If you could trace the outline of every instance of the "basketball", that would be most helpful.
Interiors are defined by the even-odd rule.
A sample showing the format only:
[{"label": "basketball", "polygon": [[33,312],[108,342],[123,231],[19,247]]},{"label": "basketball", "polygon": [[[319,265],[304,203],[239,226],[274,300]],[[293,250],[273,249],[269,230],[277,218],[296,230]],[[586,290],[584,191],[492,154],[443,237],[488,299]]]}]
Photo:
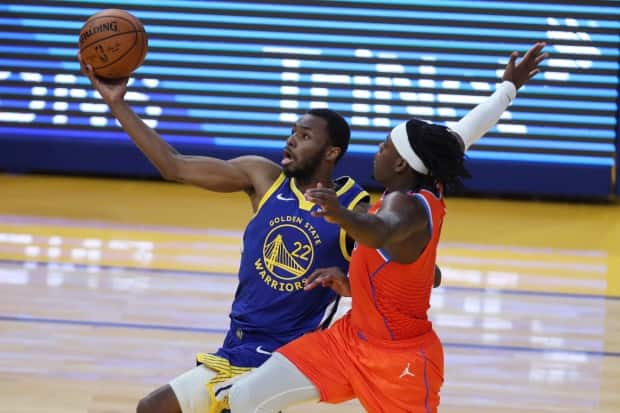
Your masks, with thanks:
[{"label": "basketball", "polygon": [[143,63],[147,52],[148,44],[147,36],[143,25],[137,18],[125,10],[115,9],[105,9],[89,17],[80,30],[79,39],[79,49],[83,62],[92,66],[96,75],[104,78],[113,79],[128,78]]}]

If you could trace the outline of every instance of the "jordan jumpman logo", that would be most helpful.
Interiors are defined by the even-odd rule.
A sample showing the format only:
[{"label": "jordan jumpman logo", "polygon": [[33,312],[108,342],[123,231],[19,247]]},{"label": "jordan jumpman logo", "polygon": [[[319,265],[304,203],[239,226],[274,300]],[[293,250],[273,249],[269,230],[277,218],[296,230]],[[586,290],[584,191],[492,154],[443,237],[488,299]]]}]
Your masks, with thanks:
[{"label": "jordan jumpman logo", "polygon": [[403,377],[408,375],[414,377],[415,377],[415,374],[410,372],[409,367],[410,369],[410,363],[408,363],[399,377],[399,378],[403,378]]}]

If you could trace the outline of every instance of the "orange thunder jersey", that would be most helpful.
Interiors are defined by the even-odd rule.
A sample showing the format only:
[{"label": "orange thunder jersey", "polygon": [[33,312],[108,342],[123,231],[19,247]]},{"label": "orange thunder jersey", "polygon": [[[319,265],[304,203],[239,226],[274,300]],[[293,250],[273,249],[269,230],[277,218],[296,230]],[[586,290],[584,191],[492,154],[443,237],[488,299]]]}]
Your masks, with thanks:
[{"label": "orange thunder jersey", "polygon": [[[392,261],[386,251],[357,244],[352,256],[349,272],[353,305],[351,312],[351,321],[354,327],[358,329],[359,334],[387,340],[401,340],[419,336],[431,330],[431,324],[427,316],[427,311],[430,306],[430,296],[433,284],[436,255],[445,209],[443,198],[426,189],[419,192],[413,192],[408,195],[417,198],[425,207],[429,216],[431,239],[419,258],[412,263],[404,264]],[[370,213],[375,213],[381,207],[382,198],[370,208]]]}]

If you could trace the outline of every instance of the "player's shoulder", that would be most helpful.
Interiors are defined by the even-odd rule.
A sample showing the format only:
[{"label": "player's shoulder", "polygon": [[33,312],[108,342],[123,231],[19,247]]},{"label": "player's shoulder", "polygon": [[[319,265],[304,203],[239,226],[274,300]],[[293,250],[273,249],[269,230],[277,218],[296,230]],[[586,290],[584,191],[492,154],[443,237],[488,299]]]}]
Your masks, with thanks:
[{"label": "player's shoulder", "polygon": [[399,213],[404,215],[408,215],[412,214],[419,215],[420,212],[424,212],[426,209],[425,205],[427,202],[424,197],[419,192],[407,191],[393,191],[385,194],[382,198],[381,210],[388,210]]},{"label": "player's shoulder", "polygon": [[267,158],[255,155],[246,155],[229,160],[230,162],[243,171],[243,173],[247,175],[256,191],[261,194],[265,192],[276,182],[280,179],[283,173],[282,169],[279,165]]},{"label": "player's shoulder", "polygon": [[230,162],[253,174],[257,174],[272,178],[273,181],[279,176],[283,169],[277,164],[271,160],[265,157],[256,155],[244,155],[230,160]]},{"label": "player's shoulder", "polygon": [[252,203],[254,212],[257,212],[260,207],[274,190],[283,182],[285,178],[281,167],[274,162],[262,156],[250,155],[238,157],[228,161],[245,174],[251,183],[251,189],[247,191]]},{"label": "player's shoulder", "polygon": [[370,194],[353,178],[349,176],[341,176],[334,180],[335,189],[341,201],[347,203],[350,201],[352,205],[349,206],[353,207],[360,203],[370,203]]},{"label": "player's shoulder", "polygon": [[334,185],[336,191],[340,194],[350,190],[353,190],[357,192],[365,190],[362,185],[358,183],[355,179],[349,176],[341,176],[333,180]]}]

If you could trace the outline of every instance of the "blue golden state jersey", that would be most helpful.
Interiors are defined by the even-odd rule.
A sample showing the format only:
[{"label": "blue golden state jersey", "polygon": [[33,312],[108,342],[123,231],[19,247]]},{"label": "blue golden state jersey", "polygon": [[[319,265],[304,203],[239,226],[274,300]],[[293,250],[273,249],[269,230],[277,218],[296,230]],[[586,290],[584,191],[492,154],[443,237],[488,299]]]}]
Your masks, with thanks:
[{"label": "blue golden state jersey", "polygon": [[[318,206],[305,200],[294,180],[281,174],[261,200],[256,213],[247,226],[243,238],[243,249],[239,272],[239,283],[232,306],[230,328],[223,346],[216,354],[227,359],[235,366],[254,367],[262,364],[275,349],[307,332],[317,328],[335,306],[337,295],[329,288],[316,288],[310,291],[303,291],[307,277],[316,269],[328,267],[339,267],[346,273],[350,257],[347,246],[346,235],[337,225],[327,222],[323,217],[313,217],[310,212]],[[368,202],[369,194],[350,177],[342,177],[335,181],[340,204],[351,209],[363,200]]]}]

